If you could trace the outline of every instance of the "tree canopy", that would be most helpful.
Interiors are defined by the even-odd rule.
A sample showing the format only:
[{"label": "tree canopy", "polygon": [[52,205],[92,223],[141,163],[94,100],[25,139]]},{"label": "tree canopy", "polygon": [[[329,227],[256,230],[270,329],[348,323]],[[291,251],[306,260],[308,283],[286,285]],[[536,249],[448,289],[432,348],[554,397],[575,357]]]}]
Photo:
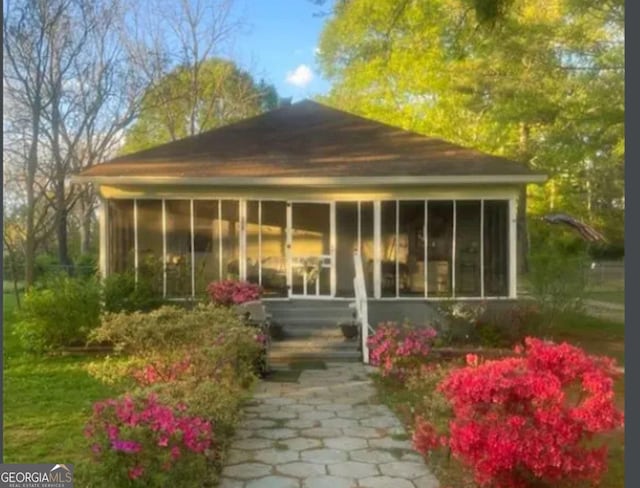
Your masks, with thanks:
[{"label": "tree canopy", "polygon": [[530,188],[529,210],[535,214],[562,209],[599,227],[610,241],[622,241],[624,213],[623,187],[624,131],[624,6],[622,0],[413,0],[350,0],[337,3],[325,26],[321,39],[319,60],[324,73],[334,84],[325,102],[368,117],[521,161],[552,176],[541,189]]},{"label": "tree canopy", "polygon": [[126,136],[126,142],[122,152],[129,153],[205,131],[252,116],[276,107],[278,102],[277,92],[273,86],[261,80],[256,82],[249,73],[237,67],[233,62],[217,58],[210,58],[194,66],[178,66],[145,92],[139,117]]}]

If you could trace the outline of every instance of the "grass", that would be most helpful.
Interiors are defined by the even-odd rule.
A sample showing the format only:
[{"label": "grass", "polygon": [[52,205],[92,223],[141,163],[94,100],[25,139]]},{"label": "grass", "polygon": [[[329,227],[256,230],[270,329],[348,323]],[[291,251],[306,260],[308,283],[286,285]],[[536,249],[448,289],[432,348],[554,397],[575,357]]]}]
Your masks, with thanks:
[{"label": "grass", "polygon": [[625,294],[624,290],[606,290],[598,291],[594,290],[586,293],[586,298],[604,302],[609,302],[611,303],[624,305],[625,301]]},{"label": "grass", "polygon": [[86,364],[95,358],[88,356],[62,356],[36,357],[22,352],[19,344],[12,332],[15,322],[15,296],[3,293],[4,311],[4,430],[3,435],[5,463],[69,463],[75,466],[76,486],[86,486],[90,483],[88,470],[89,454],[83,434],[83,428],[91,412],[91,407],[94,401],[112,396],[115,392],[90,376],[85,369]]},{"label": "grass", "polygon": [[572,313],[567,313],[558,318],[550,334],[555,341],[565,341],[583,348],[591,354],[613,356],[620,365],[624,365],[624,324],[582,314]]},{"label": "grass", "polygon": [[[549,335],[556,341],[565,341],[581,347],[592,354],[614,357],[620,364],[624,364],[624,324],[578,314],[566,314],[558,318],[556,325]],[[421,394],[412,393],[403,386],[401,382],[385,380],[374,374],[374,383],[377,388],[379,400],[389,406],[406,426],[408,432],[413,431],[413,407],[423,400]],[[457,460],[436,452],[426,460],[442,486],[454,486],[458,488],[478,488],[470,478],[469,474]],[[609,465],[600,486],[611,488],[624,488],[624,431],[617,431],[600,438],[609,447]],[[624,375],[615,382],[614,387],[616,396],[615,400],[618,408],[624,409]]]}]

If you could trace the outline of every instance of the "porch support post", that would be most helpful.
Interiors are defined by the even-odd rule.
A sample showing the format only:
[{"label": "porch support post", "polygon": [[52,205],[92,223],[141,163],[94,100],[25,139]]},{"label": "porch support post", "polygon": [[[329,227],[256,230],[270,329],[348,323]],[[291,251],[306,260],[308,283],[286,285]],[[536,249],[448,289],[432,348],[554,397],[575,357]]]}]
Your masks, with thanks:
[{"label": "porch support post", "polygon": [[374,219],[374,274],[373,278],[374,284],[374,297],[377,299],[381,298],[381,201],[373,201]]},{"label": "porch support post", "polygon": [[428,277],[428,250],[429,246],[428,235],[428,207],[429,201],[425,199],[424,204],[424,226],[423,231],[424,253],[424,297],[428,299],[428,284],[429,286]]},{"label": "porch support post", "polygon": [[291,253],[292,239],[292,202],[287,200],[286,207],[286,252],[285,257],[287,265],[287,283],[288,297],[291,297],[292,291],[292,271],[293,261]]},{"label": "porch support post", "polygon": [[262,287],[262,201],[258,199],[258,284]]},{"label": "porch support post", "polygon": [[[336,267],[336,204],[332,201],[330,204],[330,253],[331,257],[330,282],[330,291],[331,297],[335,297],[336,293],[337,278]],[[316,286],[319,287],[319,275],[316,281]],[[317,288],[317,292],[319,295],[319,288]]]},{"label": "porch support post", "polygon": [[509,298],[517,298],[517,209],[518,201],[516,196],[509,199],[509,279]]},{"label": "porch support post", "polygon": [[139,260],[138,251],[139,247],[138,226],[138,210],[137,199],[133,199],[133,208],[134,230],[134,264],[135,282],[137,285],[139,278]]},{"label": "porch support post", "polygon": [[484,269],[484,207],[485,200],[481,198],[480,217],[480,282],[481,297],[484,298],[485,294]]},{"label": "porch support post", "polygon": [[457,232],[457,207],[456,200],[453,200],[453,221],[452,244],[452,261],[451,278],[452,276],[451,285],[451,297],[455,298],[456,288],[456,254]]},{"label": "porch support post", "polygon": [[167,229],[166,220],[166,200],[162,198],[162,230],[163,252],[163,298],[166,298],[167,294],[167,244],[166,233]]},{"label": "porch support post", "polygon": [[240,280],[246,280],[246,223],[247,209],[246,200],[239,200],[239,223],[240,227],[239,238],[239,274]]},{"label": "porch support post", "polygon": [[399,258],[399,237],[400,221],[400,204],[397,199],[395,202],[395,217],[396,221],[395,230],[395,244],[394,248],[395,260],[395,295],[397,299],[400,294],[400,281]]},{"label": "porch support post", "polygon": [[191,243],[190,241],[191,257],[191,285],[192,297],[195,297],[195,234],[195,230],[194,201],[192,198],[190,201],[190,235]]},{"label": "porch support post", "polygon": [[99,266],[101,278],[106,278],[108,271],[108,256],[109,252],[108,245],[109,240],[108,231],[109,226],[108,225],[109,214],[108,209],[108,202],[104,197],[99,197]]}]

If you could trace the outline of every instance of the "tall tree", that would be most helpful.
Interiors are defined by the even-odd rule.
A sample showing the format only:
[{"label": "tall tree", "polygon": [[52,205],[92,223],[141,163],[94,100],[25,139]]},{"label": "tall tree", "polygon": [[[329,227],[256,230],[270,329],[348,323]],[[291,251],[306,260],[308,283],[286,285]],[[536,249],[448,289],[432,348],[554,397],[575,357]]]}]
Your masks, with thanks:
[{"label": "tall tree", "polygon": [[140,115],[126,136],[126,143],[121,152],[132,152],[191,135],[252,116],[276,106],[278,98],[274,87],[262,81],[256,83],[249,73],[238,68],[233,62],[216,58],[202,61],[198,70],[198,82],[195,93],[192,90],[192,66],[180,66],[168,74],[145,93],[142,109]]},{"label": "tall tree", "polygon": [[[524,162],[534,168],[548,171],[553,177],[542,192],[533,190],[529,207],[541,213],[558,204],[557,195],[571,193],[571,210],[599,225],[613,221],[621,229],[622,211],[615,206],[622,195],[623,99],[623,3],[619,0],[600,2],[593,0],[438,0],[392,1],[349,0],[337,3],[323,31],[320,48],[320,60],[324,73],[335,83],[326,101],[374,118]],[[608,185],[598,183],[603,174],[610,176]]]}]

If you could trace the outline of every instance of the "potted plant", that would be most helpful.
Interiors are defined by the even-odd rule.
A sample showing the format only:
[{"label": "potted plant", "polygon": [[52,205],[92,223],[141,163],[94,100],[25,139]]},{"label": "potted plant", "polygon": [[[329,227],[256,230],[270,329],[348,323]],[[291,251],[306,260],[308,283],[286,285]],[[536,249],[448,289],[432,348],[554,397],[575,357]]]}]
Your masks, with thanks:
[{"label": "potted plant", "polygon": [[346,340],[351,340],[357,338],[359,333],[359,326],[353,318],[352,320],[344,321],[338,323],[343,335]]}]

